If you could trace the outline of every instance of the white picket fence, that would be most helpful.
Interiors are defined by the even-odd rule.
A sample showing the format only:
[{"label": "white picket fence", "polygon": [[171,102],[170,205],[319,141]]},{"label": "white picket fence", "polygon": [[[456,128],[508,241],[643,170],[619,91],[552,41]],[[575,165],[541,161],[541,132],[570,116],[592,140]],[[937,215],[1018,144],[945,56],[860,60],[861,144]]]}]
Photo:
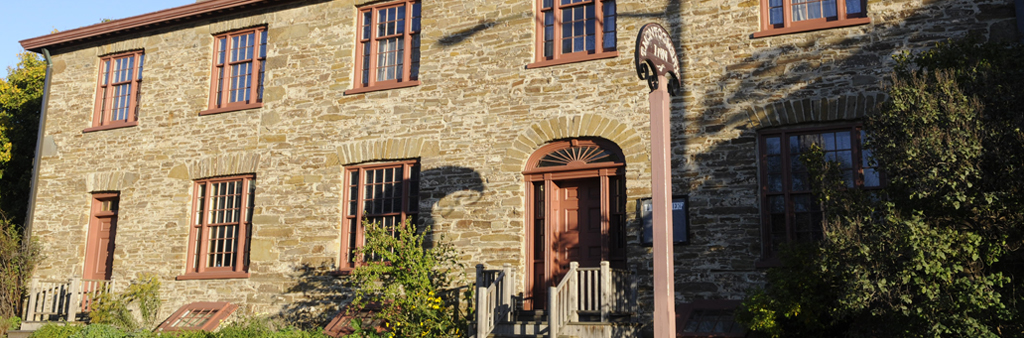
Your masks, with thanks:
[{"label": "white picket fence", "polygon": [[71,322],[79,320],[79,315],[90,312],[92,302],[99,293],[111,291],[115,283],[107,280],[90,280],[79,278],[72,278],[65,280],[48,280],[32,279],[29,286],[28,295],[24,302],[23,321],[28,322],[65,321]]}]

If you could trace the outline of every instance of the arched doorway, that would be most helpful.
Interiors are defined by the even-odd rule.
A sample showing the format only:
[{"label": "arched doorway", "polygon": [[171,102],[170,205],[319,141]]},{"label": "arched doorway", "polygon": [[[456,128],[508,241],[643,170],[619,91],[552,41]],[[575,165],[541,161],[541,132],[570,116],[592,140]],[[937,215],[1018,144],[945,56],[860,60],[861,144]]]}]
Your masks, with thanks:
[{"label": "arched doorway", "polygon": [[612,267],[624,268],[626,262],[624,221],[625,217],[625,164],[621,149],[610,141],[593,138],[579,138],[552,142],[538,149],[528,160],[524,174],[527,195],[526,232],[527,264],[524,309],[529,310],[547,308],[547,288],[560,282],[572,261],[579,262],[580,267],[598,267],[601,261],[609,261]]}]

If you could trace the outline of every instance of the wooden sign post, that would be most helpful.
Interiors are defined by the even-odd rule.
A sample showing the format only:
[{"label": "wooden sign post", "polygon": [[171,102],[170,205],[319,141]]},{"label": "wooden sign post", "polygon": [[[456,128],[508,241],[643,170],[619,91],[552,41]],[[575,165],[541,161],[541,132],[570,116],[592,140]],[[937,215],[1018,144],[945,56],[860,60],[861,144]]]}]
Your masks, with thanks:
[{"label": "wooden sign post", "polygon": [[671,204],[672,189],[670,161],[671,157],[670,135],[671,95],[677,94],[680,82],[678,71],[678,60],[674,45],[667,30],[659,24],[649,23],[642,27],[637,38],[635,55],[637,74],[641,80],[647,80],[651,92],[649,96],[652,151],[652,192],[654,287],[654,338],[675,338],[675,304],[674,281],[673,244]]}]

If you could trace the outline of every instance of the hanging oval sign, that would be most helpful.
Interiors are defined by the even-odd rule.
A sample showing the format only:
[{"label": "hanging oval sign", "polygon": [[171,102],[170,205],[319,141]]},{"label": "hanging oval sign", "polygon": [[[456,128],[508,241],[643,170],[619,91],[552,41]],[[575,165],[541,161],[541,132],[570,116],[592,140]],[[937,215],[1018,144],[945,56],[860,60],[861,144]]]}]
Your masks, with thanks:
[{"label": "hanging oval sign", "polygon": [[679,64],[676,50],[668,31],[658,23],[648,23],[641,28],[636,41],[635,59],[637,74],[641,80],[647,80],[649,86],[652,91],[659,89],[658,75],[665,76],[668,81],[668,91],[675,96],[680,86]]}]

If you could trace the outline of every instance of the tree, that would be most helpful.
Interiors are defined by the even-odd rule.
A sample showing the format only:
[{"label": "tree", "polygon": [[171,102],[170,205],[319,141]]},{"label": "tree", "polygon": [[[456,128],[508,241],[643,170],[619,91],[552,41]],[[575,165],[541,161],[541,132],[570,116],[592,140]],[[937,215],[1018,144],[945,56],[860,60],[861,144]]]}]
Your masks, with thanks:
[{"label": "tree", "polygon": [[890,179],[888,185],[880,194],[846,189],[835,163],[825,163],[819,150],[803,159],[813,173],[816,194],[827,213],[825,241],[794,246],[784,253],[785,266],[767,272],[768,286],[748,297],[738,319],[752,329],[774,336],[921,337],[1001,337],[1024,336],[1020,313],[1024,308],[1024,260],[1022,256],[1024,221],[1024,85],[1024,46],[977,42],[971,39],[942,43],[927,52],[898,55],[887,100],[878,114],[868,117],[865,128],[876,161]]},{"label": "tree", "polygon": [[[45,73],[45,63],[32,53],[25,52],[19,55],[20,60],[16,68],[8,68],[8,76],[0,81],[0,324],[8,322],[19,313],[20,303],[33,268],[39,256],[39,248],[35,243],[25,242],[21,235],[23,221],[27,208],[27,199],[31,175]],[[0,334],[7,328],[1,327]]]},{"label": "tree", "polygon": [[18,55],[20,60],[15,68],[8,67],[8,76],[4,79],[0,79],[0,214],[8,218],[15,224],[22,224],[26,213],[34,154],[36,145],[39,119],[45,76],[45,62],[34,53],[24,52]]}]

